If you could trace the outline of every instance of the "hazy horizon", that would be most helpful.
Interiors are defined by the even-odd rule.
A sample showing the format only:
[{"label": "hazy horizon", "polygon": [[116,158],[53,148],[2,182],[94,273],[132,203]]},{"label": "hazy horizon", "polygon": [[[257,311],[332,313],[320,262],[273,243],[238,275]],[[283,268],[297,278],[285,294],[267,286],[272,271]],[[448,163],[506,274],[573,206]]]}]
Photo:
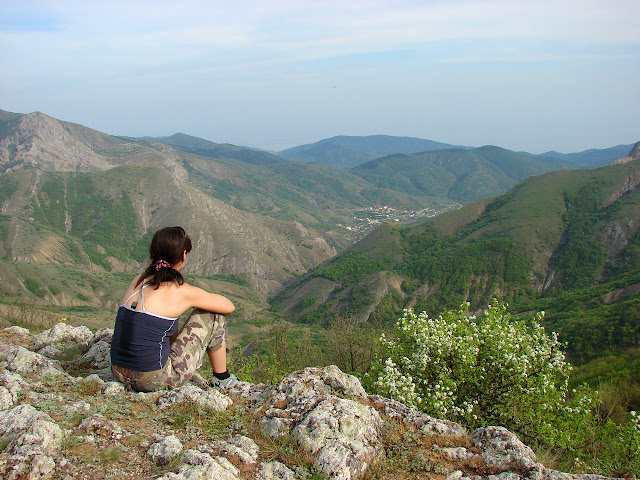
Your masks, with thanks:
[{"label": "hazy horizon", "polygon": [[213,141],[277,151],[339,135],[364,136],[379,134],[422,138],[457,145],[480,146],[489,144],[538,154],[552,150],[567,153],[634,143],[640,139],[637,112],[640,101],[640,29],[640,3],[634,0],[539,2],[484,1],[270,2],[85,2],[69,1],[3,2],[0,6],[0,56],[5,74],[0,78],[0,109],[23,113],[37,111],[114,135],[141,136],[168,136],[179,132]]}]

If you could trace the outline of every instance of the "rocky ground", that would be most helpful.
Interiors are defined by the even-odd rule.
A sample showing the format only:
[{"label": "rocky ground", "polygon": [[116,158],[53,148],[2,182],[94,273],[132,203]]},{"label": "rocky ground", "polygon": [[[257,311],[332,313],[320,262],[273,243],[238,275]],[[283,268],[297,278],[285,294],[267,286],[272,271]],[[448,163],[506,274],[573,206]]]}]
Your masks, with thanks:
[{"label": "rocky ground", "polygon": [[337,367],[309,368],[291,374],[274,386],[241,383],[229,389],[217,390],[197,381],[171,391],[148,393],[127,392],[110,374],[109,347],[112,331],[105,328],[94,333],[85,327],[73,327],[60,323],[37,335],[15,325],[0,331],[0,476],[5,479],[160,479],[164,480],[227,479],[285,480],[356,479],[426,479],[559,480],[604,478],[591,475],[573,475],[550,470],[537,461],[534,452],[503,427],[488,427],[469,433],[456,423],[435,419],[387,398],[367,395],[357,379],[340,371]]}]

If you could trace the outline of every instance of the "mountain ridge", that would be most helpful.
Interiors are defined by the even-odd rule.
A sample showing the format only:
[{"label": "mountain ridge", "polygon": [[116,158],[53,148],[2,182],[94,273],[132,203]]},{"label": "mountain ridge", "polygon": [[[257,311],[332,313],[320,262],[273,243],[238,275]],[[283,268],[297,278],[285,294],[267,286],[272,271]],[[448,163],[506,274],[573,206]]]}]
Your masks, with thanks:
[{"label": "mountain ridge", "polygon": [[409,154],[432,150],[438,150],[452,148],[472,148],[452,145],[431,140],[409,137],[399,137],[379,134],[367,136],[347,136],[341,135],[321,140],[312,144],[307,144],[294,147],[278,152],[280,156],[292,160],[301,161],[306,163],[313,162],[322,162],[344,168],[354,167],[373,159],[397,153]]}]

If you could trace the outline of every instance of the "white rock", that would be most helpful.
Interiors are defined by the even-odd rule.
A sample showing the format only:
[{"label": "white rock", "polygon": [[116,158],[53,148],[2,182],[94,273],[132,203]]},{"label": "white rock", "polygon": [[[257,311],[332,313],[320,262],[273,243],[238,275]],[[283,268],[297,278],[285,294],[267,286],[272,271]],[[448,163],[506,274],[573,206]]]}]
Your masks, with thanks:
[{"label": "white rock", "polygon": [[447,475],[446,480],[461,480],[463,476],[463,472],[459,470],[457,470],[452,472]]},{"label": "white rock", "polygon": [[113,334],[114,330],[110,328],[100,328],[100,329],[96,331],[93,337],[93,339],[91,343],[94,344],[100,341],[104,341],[110,344]]},{"label": "white rock", "polygon": [[57,358],[58,356],[62,354],[62,352],[60,349],[53,345],[48,345],[38,350],[38,352],[37,353],[46,357],[53,359]]},{"label": "white rock", "polygon": [[10,391],[4,386],[0,386],[0,410],[6,410],[14,404],[14,400],[12,395]]},{"label": "white rock", "polygon": [[251,438],[241,435],[237,435],[225,441],[219,443],[218,447],[225,456],[232,455],[236,455],[244,464],[254,464],[257,462],[259,450],[259,446]]},{"label": "white rock", "polygon": [[72,381],[72,377],[65,372],[56,361],[51,361],[57,363],[50,365],[46,366],[39,371],[39,377],[51,377],[55,378],[59,380],[65,380]]},{"label": "white rock", "polygon": [[105,382],[96,374],[91,374],[81,379],[81,383],[88,385],[95,384],[99,385],[102,388],[105,384]]},{"label": "white rock", "polygon": [[170,390],[162,393],[162,394],[158,400],[158,407],[162,409],[167,407],[173,405],[187,401],[194,402],[204,391],[195,385],[187,384],[179,388]]},{"label": "white rock", "polygon": [[277,461],[271,462],[261,463],[256,478],[258,480],[296,480],[295,473],[285,465]]},{"label": "white rock", "polygon": [[330,397],[323,401],[306,416],[304,420],[293,429],[292,433],[302,448],[316,455],[315,464],[321,471],[336,478],[348,479],[361,477],[369,466],[378,459],[381,453],[381,441],[382,419],[376,410],[353,401],[334,397]]},{"label": "white rock", "polygon": [[446,420],[437,419],[415,409],[410,408],[403,404],[397,401],[376,395],[370,395],[368,398],[374,405],[386,415],[392,418],[398,419],[411,424],[418,428],[424,433],[451,436],[467,436],[465,429],[457,423]]},{"label": "white rock", "polygon": [[367,395],[360,382],[355,376],[344,373],[336,365],[331,365],[321,369],[321,377],[323,381],[334,389],[334,394],[339,394],[351,397],[367,398]]},{"label": "white rock", "polygon": [[20,374],[11,372],[8,370],[0,370],[0,385],[6,387],[10,393],[12,397],[13,403],[16,403],[23,392],[30,389],[29,384],[24,380]]},{"label": "white rock", "polygon": [[21,327],[17,326],[13,326],[4,328],[3,327],[3,331],[9,333],[18,335],[22,336],[26,336],[30,335],[30,331],[26,328]]},{"label": "white rock", "polygon": [[183,456],[184,463],[179,467],[178,476],[168,476],[158,477],[164,480],[170,480],[187,479],[191,480],[202,479],[231,480],[239,480],[239,470],[224,457],[213,457],[209,454],[200,452],[196,450],[187,450]]},{"label": "white rock", "polygon": [[125,391],[125,386],[118,382],[106,382],[102,389],[102,393],[107,397],[112,397],[123,394]]},{"label": "white rock", "polygon": [[215,389],[204,391],[201,395],[196,398],[195,403],[204,408],[213,410],[217,412],[221,412],[225,410],[233,404],[233,402],[228,396],[223,394],[219,391]]},{"label": "white rock", "polygon": [[42,419],[33,422],[24,430],[17,435],[15,439],[11,441],[5,450],[14,455],[28,456],[33,455],[50,455],[56,452],[60,448],[64,434],[61,428],[55,422]]},{"label": "white rock", "polygon": [[167,465],[177,456],[182,452],[183,446],[177,437],[173,435],[164,438],[150,447],[147,452],[153,462],[158,465]]},{"label": "white rock", "polygon": [[119,440],[124,436],[124,432],[118,424],[106,418],[100,414],[94,414],[84,419],[73,431],[79,430],[83,431],[89,435],[96,435],[105,438]]},{"label": "white rock", "polygon": [[[0,462],[0,474],[4,473],[3,480],[21,480],[26,479],[31,480],[50,479],[52,473],[55,469],[55,461],[51,457],[44,455],[37,455],[30,457],[26,457],[18,455],[14,455],[9,458],[4,465]],[[2,470],[3,465],[5,467],[3,472]]]},{"label": "white rock", "polygon": [[91,341],[94,337],[92,332],[85,326],[74,327],[62,322],[55,325],[51,328],[42,332],[34,337],[34,350],[39,350],[47,345],[63,345],[67,347],[71,345],[77,345],[83,350],[87,350]]},{"label": "white rock", "polygon": [[[488,479],[493,480],[520,480],[521,478],[518,474],[511,472],[504,472],[496,475],[490,475],[489,474]],[[573,476],[569,476],[566,480],[570,478],[576,478]]]},{"label": "white rock", "polygon": [[6,357],[7,367],[10,371],[21,373],[31,373],[43,370],[46,367],[59,365],[59,363],[55,361],[31,351],[23,347],[16,347],[9,352]]},{"label": "white rock", "polygon": [[463,447],[445,447],[441,448],[434,444],[434,450],[436,450],[444,453],[450,458],[454,460],[468,460],[474,457],[476,455]]},{"label": "white rock", "polygon": [[35,455],[31,461],[29,467],[30,472],[28,477],[30,480],[34,480],[42,478],[48,478],[54,471],[56,467],[56,463],[52,457],[45,455]]},{"label": "white rock", "polygon": [[511,471],[519,471],[525,469],[533,468],[536,463],[536,456],[532,449],[521,442],[517,436],[503,427],[491,426],[478,429],[470,436],[475,445],[482,450],[483,459],[488,466],[497,468],[500,472]]},{"label": "white rock", "polygon": [[80,363],[89,365],[94,368],[98,369],[111,368],[110,353],[110,344],[103,340],[101,340],[92,345],[88,351],[81,356]]},{"label": "white rock", "polygon": [[290,429],[291,422],[286,419],[278,417],[264,417],[261,421],[261,428],[263,433],[268,437],[272,439],[276,439],[280,438],[288,433]]},{"label": "white rock", "polygon": [[52,419],[45,413],[38,410],[29,404],[22,404],[0,413],[0,436],[5,436],[5,438],[16,435],[29,427],[33,423],[39,420],[52,421]]},{"label": "white rock", "polygon": [[178,388],[164,392],[160,396],[158,400],[158,407],[162,409],[166,407],[184,402],[191,402],[196,404],[205,409],[211,409],[218,412],[224,411],[234,402],[227,396],[214,389],[205,391],[199,387],[192,384],[187,384]]},{"label": "white rock", "polygon": [[90,411],[92,406],[88,403],[84,401],[78,401],[71,405],[66,406],[65,409],[68,413],[72,414],[79,413],[86,413]]}]

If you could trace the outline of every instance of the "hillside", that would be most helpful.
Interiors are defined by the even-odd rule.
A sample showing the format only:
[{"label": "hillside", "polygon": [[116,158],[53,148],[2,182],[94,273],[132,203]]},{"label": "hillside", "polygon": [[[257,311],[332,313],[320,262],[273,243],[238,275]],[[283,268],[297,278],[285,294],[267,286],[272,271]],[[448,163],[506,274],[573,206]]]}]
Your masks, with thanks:
[{"label": "hillside", "polygon": [[330,480],[437,478],[532,478],[563,480],[591,480],[595,475],[571,475],[546,467],[533,451],[505,427],[487,426],[469,433],[457,423],[433,417],[379,395],[368,395],[357,378],[342,372],[337,367],[307,368],[291,373],[274,385],[240,382],[234,387],[217,390],[206,385],[200,376],[178,389],[148,393],[126,391],[121,383],[113,381],[108,354],[113,331],[105,328],[94,332],[83,326],[73,327],[60,323],[38,334],[17,326],[0,329],[0,476],[8,480],[28,479],[121,478],[175,480],[198,479],[235,480],[320,479]]},{"label": "hillside", "polygon": [[337,245],[346,245],[344,240],[351,239],[349,232],[338,226],[353,222],[354,211],[381,205],[393,205],[398,209],[419,210],[433,206],[450,205],[450,201],[425,195],[414,196],[400,191],[379,188],[348,171],[322,164],[308,164],[287,161],[266,165],[253,165],[230,159],[195,157],[189,159],[189,182],[204,192],[240,209],[282,220],[297,221],[306,226],[325,230]]},{"label": "hillside", "polygon": [[510,302],[516,311],[547,310],[546,323],[571,340],[569,353],[574,359],[587,360],[603,353],[640,345],[639,301],[637,295],[640,288],[640,163],[640,159],[594,170],[551,172],[528,178],[501,196],[466,205],[462,209],[448,212],[416,226],[383,226],[337,257],[292,281],[276,293],[273,301],[283,312],[293,314],[305,321],[326,322],[335,313],[354,315],[361,320],[395,320],[403,307],[410,307],[433,314],[470,300],[472,310],[480,308],[496,296]]},{"label": "hillside", "polygon": [[166,137],[142,137],[140,140],[169,145],[187,152],[214,158],[227,158],[239,160],[251,164],[273,164],[284,160],[275,155],[262,151],[254,150],[229,144],[221,144],[180,133]]},{"label": "hillside", "polygon": [[292,160],[307,163],[321,162],[341,168],[351,168],[377,158],[397,153],[408,154],[433,150],[439,150],[451,148],[471,148],[451,145],[435,141],[410,137],[400,137],[384,135],[372,135],[370,136],[337,136],[310,144],[302,145],[279,152],[279,156]]},{"label": "hillside", "polygon": [[58,120],[39,112],[21,115],[4,112],[0,117],[0,173],[29,169],[52,171],[75,171],[80,172],[103,171],[117,166],[128,165],[162,166],[178,179],[185,180],[187,176],[180,153],[172,148],[161,145],[145,145],[114,137],[80,125]]},{"label": "hillside", "polygon": [[634,145],[618,145],[618,146],[602,149],[591,149],[580,152],[564,154],[555,151],[551,151],[541,154],[541,156],[562,161],[572,168],[596,168],[610,164],[618,158],[626,156]]},{"label": "hillside", "polygon": [[126,166],[95,173],[45,172],[30,170],[3,175],[0,199],[2,206],[2,252],[7,259],[40,264],[77,265],[87,269],[104,268],[111,271],[130,272],[139,270],[139,262],[144,261],[150,233],[164,225],[182,225],[191,234],[195,247],[187,268],[188,273],[207,276],[219,274],[236,275],[245,279],[249,285],[263,292],[268,292],[293,274],[301,273],[336,253],[323,237],[297,223],[284,222],[238,210],[178,180],[160,167],[134,167]]},{"label": "hillside", "polygon": [[[144,247],[152,230],[166,224],[183,224],[201,246],[193,252],[189,274],[223,276],[267,294],[327,259],[381,220],[413,221],[451,207],[455,203],[502,193],[524,177],[557,167],[554,160],[531,157],[495,147],[449,150],[382,157],[348,171],[321,163],[308,164],[281,160],[273,155],[178,134],[158,140],[176,145],[110,136],[82,126],[57,120],[41,113],[23,115],[0,111],[0,238],[1,274],[7,279],[4,294],[71,305],[112,305],[113,299],[104,296],[105,287],[85,288],[90,281],[78,278],[61,290],[54,284],[55,273],[43,267],[77,269],[87,275],[94,271],[129,273],[137,270],[145,256]],[[389,316],[412,287],[392,271],[367,280],[372,283],[350,293],[364,317],[372,314],[382,300]],[[386,148],[425,147],[416,139],[377,137],[334,137],[336,143],[380,154]],[[374,261],[365,271],[394,269],[403,262],[404,236],[395,254]],[[318,318],[325,316],[324,292],[336,288],[331,279],[306,301]],[[546,293],[547,271],[536,263],[531,289]],[[443,218],[461,218],[462,212],[484,211],[486,200]],[[332,265],[320,278],[326,280],[339,274]],[[559,172],[548,178],[577,177],[572,172]],[[534,260],[549,258],[553,255],[543,248]],[[439,291],[432,284],[427,290]]]},{"label": "hillside", "polygon": [[561,164],[555,160],[543,158],[533,158],[497,147],[488,146],[469,150],[452,149],[408,155],[393,155],[377,159],[349,170],[378,187],[402,191],[410,194],[443,197],[459,202],[467,202],[498,194],[507,190],[515,184],[529,176],[561,168]]}]

